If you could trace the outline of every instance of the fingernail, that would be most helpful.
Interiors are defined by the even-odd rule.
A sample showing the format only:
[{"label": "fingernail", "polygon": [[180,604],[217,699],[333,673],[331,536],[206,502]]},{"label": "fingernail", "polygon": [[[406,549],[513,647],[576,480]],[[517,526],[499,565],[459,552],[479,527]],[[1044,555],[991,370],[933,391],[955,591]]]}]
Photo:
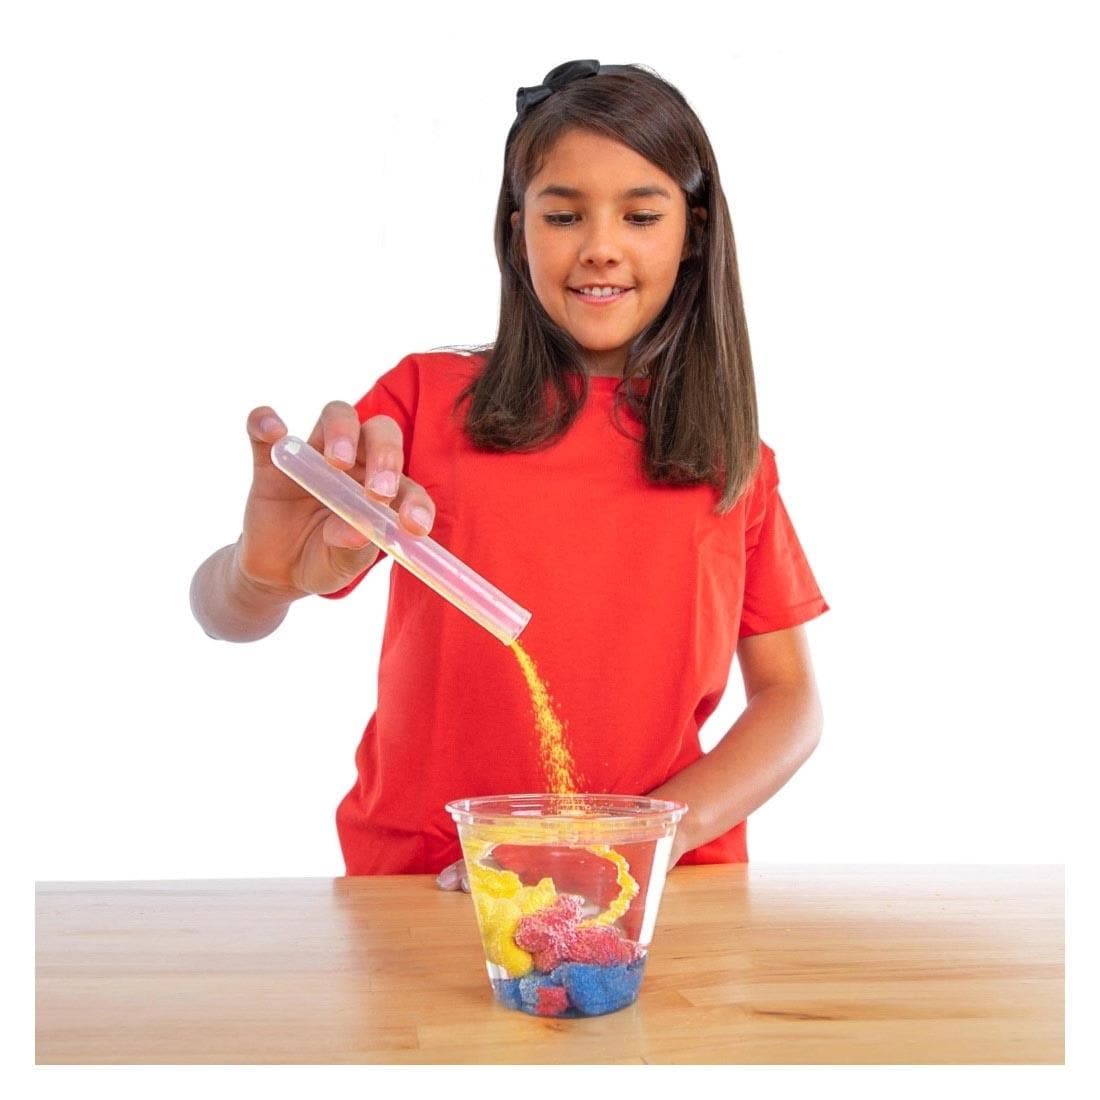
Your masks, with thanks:
[{"label": "fingernail", "polygon": [[432,516],[429,510],[421,506],[416,506],[409,509],[409,517],[419,525],[427,530],[431,528],[432,522]]},{"label": "fingernail", "polygon": [[377,494],[385,496],[392,496],[396,494],[398,487],[398,477],[395,472],[388,470],[382,470],[374,472],[368,483],[368,487]]},{"label": "fingernail", "polygon": [[285,431],[285,426],[279,418],[272,415],[267,415],[261,421],[259,427],[261,433],[265,435],[280,430]]},{"label": "fingernail", "polygon": [[354,462],[356,455],[355,448],[351,441],[343,438],[336,441],[332,446],[331,451],[332,456],[344,462]]},{"label": "fingernail", "polygon": [[447,867],[437,877],[436,882],[437,886],[444,889],[448,889],[454,886],[456,876],[453,867]]}]

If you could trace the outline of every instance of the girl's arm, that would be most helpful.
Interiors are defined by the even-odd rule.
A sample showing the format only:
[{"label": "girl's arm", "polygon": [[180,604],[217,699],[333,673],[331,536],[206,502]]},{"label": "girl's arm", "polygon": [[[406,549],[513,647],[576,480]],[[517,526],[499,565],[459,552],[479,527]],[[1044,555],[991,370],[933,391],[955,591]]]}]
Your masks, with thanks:
[{"label": "girl's arm", "polygon": [[649,793],[652,797],[674,799],[686,803],[690,808],[677,829],[671,863],[675,864],[683,854],[727,832],[774,795],[789,780],[810,755],[819,741],[823,718],[803,626],[743,638],[737,648],[748,704],[738,720],[711,751]]},{"label": "girl's arm", "polygon": [[232,544],[217,551],[202,563],[194,575],[190,590],[191,611],[208,636],[217,639],[239,642],[258,640],[272,633],[284,619],[294,598],[266,590],[248,579],[239,567],[239,544]]}]

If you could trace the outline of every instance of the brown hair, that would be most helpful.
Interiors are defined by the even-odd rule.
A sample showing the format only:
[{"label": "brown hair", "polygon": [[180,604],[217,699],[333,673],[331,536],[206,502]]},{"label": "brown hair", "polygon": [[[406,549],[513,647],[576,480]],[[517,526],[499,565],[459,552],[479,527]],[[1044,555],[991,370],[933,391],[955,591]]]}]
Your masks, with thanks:
[{"label": "brown hair", "polygon": [[[470,399],[464,429],[474,445],[496,451],[536,450],[554,441],[572,425],[588,394],[583,348],[545,313],[533,288],[523,252],[523,200],[528,185],[555,142],[569,130],[581,129],[605,136],[631,148],[679,183],[688,204],[690,250],[665,308],[629,347],[623,379],[616,390],[615,413],[624,408],[643,428],[643,468],[650,482],[668,484],[712,484],[720,495],[715,511],[727,513],[750,481],[758,461],[759,443],[756,395],[731,222],[712,147],[703,126],[680,92],[653,72],[636,65],[603,66],[597,75],[571,81],[526,113],[509,138],[496,214],[495,245],[502,278],[498,334],[495,344],[466,349],[485,355],[484,367],[457,400]],[[632,384],[632,378],[650,377],[648,393]],[[689,208],[705,206],[707,219],[700,224]],[[510,215],[522,212],[515,230]]]}]

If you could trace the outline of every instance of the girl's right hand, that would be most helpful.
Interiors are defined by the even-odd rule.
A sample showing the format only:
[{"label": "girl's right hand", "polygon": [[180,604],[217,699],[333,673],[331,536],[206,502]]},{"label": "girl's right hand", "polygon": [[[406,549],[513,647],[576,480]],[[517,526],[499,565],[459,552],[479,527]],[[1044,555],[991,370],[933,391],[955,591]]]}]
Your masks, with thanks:
[{"label": "girl's right hand", "polygon": [[[253,409],[246,422],[253,453],[253,478],[246,505],[243,529],[237,545],[236,561],[243,578],[258,589],[287,599],[336,591],[349,583],[377,559],[380,550],[273,465],[270,446],[288,432],[275,410],[265,405]],[[402,431],[396,421],[382,414],[360,423],[355,408],[345,402],[333,401],[325,406],[308,441],[329,463],[365,486],[370,497],[397,510],[402,527],[415,535],[425,535],[434,523],[435,505],[424,489],[401,473],[404,462]]]}]

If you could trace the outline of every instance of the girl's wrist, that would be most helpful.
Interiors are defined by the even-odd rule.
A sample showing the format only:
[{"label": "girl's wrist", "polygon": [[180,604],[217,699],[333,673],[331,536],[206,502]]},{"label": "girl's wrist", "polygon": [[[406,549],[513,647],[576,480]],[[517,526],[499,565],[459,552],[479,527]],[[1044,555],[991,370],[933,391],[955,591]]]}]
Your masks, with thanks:
[{"label": "girl's wrist", "polygon": [[271,586],[248,575],[241,565],[240,556],[240,540],[232,546],[227,565],[227,592],[231,600],[246,611],[262,615],[282,615],[293,601],[307,594]]}]

